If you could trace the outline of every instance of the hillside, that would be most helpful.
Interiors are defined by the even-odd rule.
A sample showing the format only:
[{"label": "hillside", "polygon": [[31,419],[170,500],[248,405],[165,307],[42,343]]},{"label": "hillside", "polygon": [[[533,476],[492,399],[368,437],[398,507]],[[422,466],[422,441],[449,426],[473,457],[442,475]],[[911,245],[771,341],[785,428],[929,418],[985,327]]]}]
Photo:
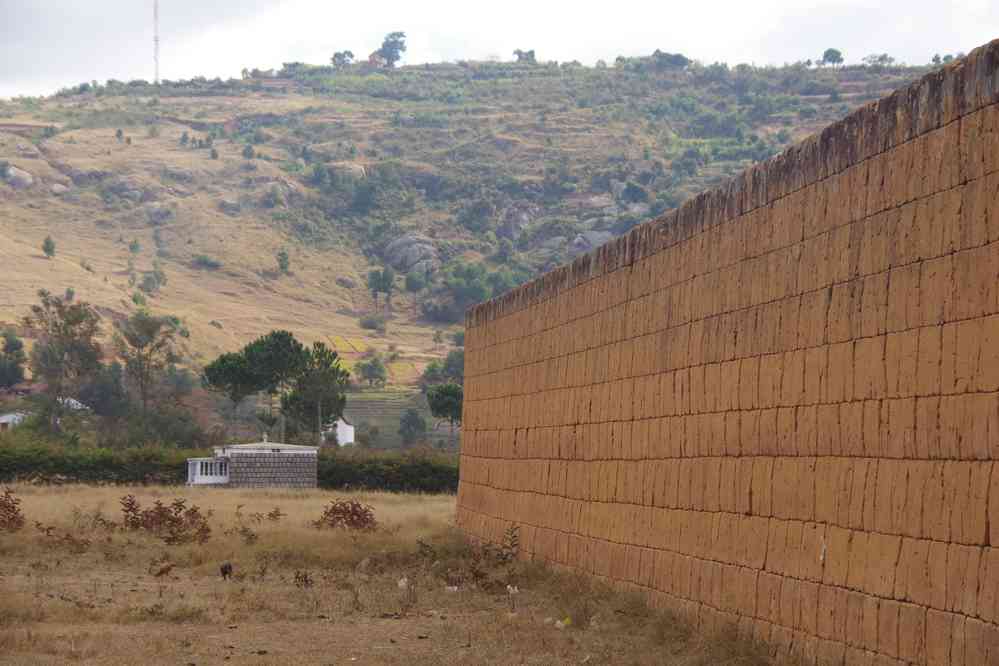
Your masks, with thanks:
[{"label": "hillside", "polygon": [[[273,328],[287,328],[304,340],[327,340],[352,363],[369,349],[397,351],[389,383],[411,385],[429,360],[444,353],[432,340],[434,329],[458,329],[464,308],[583,252],[839,118],[855,107],[926,72],[925,68],[881,67],[817,68],[799,64],[776,68],[706,66],[654,57],[592,68],[562,64],[462,63],[380,70],[355,65],[338,71],[289,63],[276,77],[223,81],[85,84],[46,99],[22,98],[0,103],[0,203],[0,322],[18,322],[41,287],[57,291],[70,287],[113,320],[141,306],[179,317],[187,330],[186,351],[194,367]],[[366,286],[367,272],[386,265],[395,268],[395,291],[389,311],[382,294],[376,304]],[[385,333],[362,327],[360,317],[382,311],[389,317]],[[51,260],[40,251],[46,235],[57,243]],[[290,270],[281,272],[275,256],[285,248]]]}]

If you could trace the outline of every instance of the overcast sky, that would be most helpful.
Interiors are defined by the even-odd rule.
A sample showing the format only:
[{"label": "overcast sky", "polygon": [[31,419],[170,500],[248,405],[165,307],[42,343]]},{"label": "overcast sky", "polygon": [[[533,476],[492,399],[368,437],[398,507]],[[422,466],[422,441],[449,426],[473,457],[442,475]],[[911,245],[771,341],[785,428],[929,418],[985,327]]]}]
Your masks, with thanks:
[{"label": "overcast sky", "polygon": [[[326,63],[334,50],[349,49],[360,57],[376,49],[387,31],[406,31],[409,47],[403,64],[497,57],[510,60],[514,48],[535,49],[540,60],[612,61],[616,56],[649,54],[657,48],[707,62],[778,64],[817,57],[827,46],[841,49],[850,63],[868,54],[885,52],[909,63],[924,64],[936,53],[967,51],[999,36],[999,0],[780,0],[683,2],[619,0],[504,0],[486,3],[469,0],[344,0],[160,0],[161,77],[171,79],[205,76],[238,77],[242,67],[274,68],[287,61]],[[64,86],[91,80],[153,78],[152,35],[152,0],[0,0],[0,96],[48,94]]]}]

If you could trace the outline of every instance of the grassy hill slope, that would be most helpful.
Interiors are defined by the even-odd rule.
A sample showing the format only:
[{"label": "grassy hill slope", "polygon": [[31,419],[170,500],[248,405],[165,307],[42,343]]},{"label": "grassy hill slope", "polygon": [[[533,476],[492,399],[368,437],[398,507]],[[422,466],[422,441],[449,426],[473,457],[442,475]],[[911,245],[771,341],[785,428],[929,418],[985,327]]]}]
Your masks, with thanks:
[{"label": "grassy hill slope", "polygon": [[[0,322],[18,322],[40,287],[61,291],[69,286],[113,320],[142,306],[181,318],[187,330],[186,351],[195,367],[274,328],[287,328],[304,340],[326,340],[353,363],[369,349],[397,351],[389,383],[411,386],[427,361],[441,354],[431,337],[436,328],[458,328],[462,309],[595,246],[833,121],[854,107],[924,73],[926,68],[849,67],[663,66],[654,59],[635,59],[611,68],[464,62],[377,72],[360,67],[334,73],[330,68],[286,67],[282,80],[206,81],[88,85],[45,99],[19,98],[0,105],[0,182]],[[396,288],[389,311],[383,294],[376,305],[364,284],[368,271],[389,264],[397,269]],[[389,317],[384,334],[361,326],[361,316],[376,313]],[[56,241],[56,255],[47,259],[40,249],[46,235]],[[279,272],[276,256],[284,248],[290,257],[290,271]]]}]

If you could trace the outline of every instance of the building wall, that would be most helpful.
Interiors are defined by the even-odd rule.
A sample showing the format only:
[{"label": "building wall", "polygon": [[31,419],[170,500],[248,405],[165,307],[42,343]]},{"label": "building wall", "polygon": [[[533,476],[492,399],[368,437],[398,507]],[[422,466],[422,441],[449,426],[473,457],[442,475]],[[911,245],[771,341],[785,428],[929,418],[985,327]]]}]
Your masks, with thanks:
[{"label": "building wall", "polygon": [[317,487],[317,457],[313,455],[259,453],[231,455],[229,467],[229,485],[233,487],[270,487],[313,488]]},{"label": "building wall", "polygon": [[519,525],[523,553],[646,593],[653,603],[674,609],[708,629],[729,622],[785,651],[825,664],[999,664],[999,451],[999,40],[870,106],[650,224],[467,314],[465,406],[457,521],[472,536],[497,541],[508,526]]}]

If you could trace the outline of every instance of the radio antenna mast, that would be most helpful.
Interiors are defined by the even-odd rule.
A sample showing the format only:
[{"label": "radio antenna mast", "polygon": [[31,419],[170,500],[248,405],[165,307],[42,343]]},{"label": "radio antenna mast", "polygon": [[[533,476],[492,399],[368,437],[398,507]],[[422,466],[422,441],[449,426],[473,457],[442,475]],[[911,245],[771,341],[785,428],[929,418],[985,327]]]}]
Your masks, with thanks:
[{"label": "radio antenna mast", "polygon": [[154,45],[154,64],[155,68],[154,81],[155,85],[159,85],[159,47],[160,43],[159,32],[159,0],[154,0],[154,35],[153,39]]}]

